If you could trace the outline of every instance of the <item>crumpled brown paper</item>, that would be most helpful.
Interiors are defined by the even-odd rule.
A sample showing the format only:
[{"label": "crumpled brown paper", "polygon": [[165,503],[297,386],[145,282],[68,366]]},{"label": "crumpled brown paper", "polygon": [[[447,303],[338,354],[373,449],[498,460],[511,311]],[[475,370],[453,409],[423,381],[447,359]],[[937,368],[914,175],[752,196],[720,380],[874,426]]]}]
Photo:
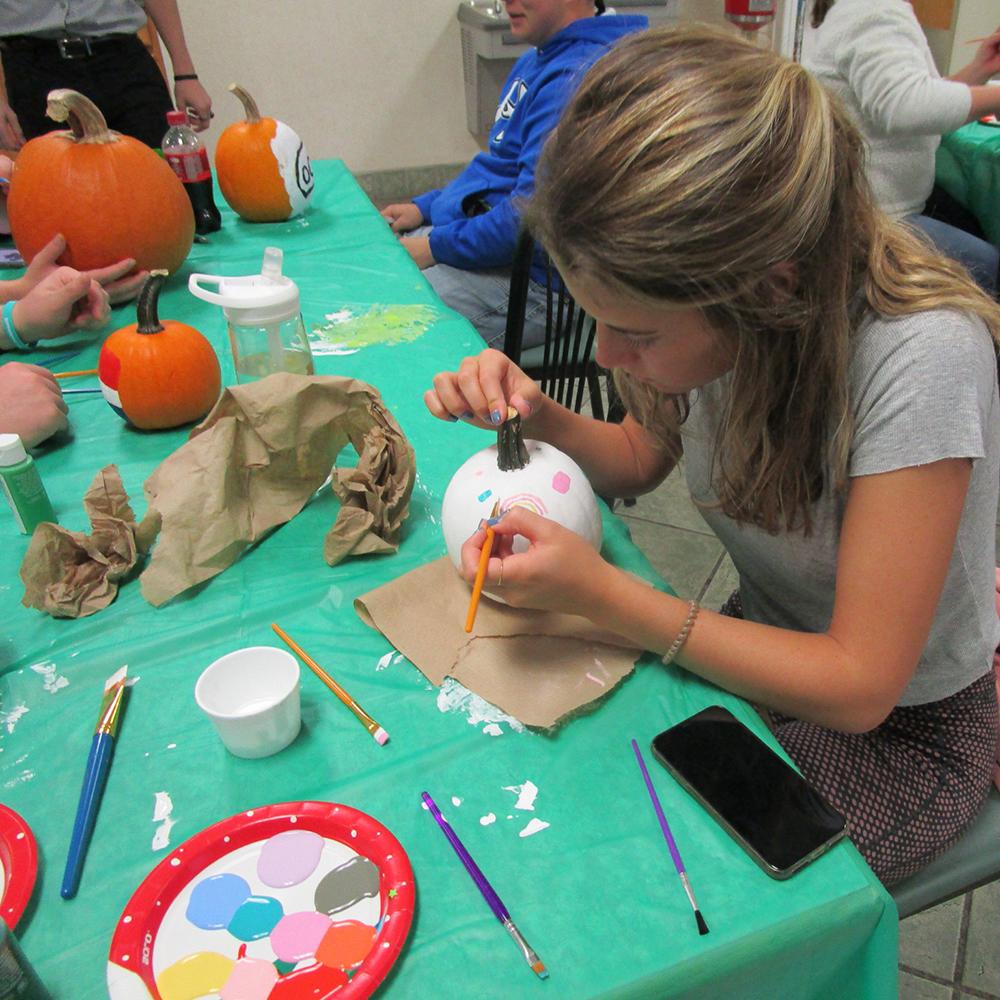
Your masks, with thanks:
[{"label": "crumpled brown paper", "polygon": [[[324,556],[331,566],[350,555],[395,551],[416,475],[413,450],[375,388],[356,379],[277,373],[252,384],[227,388],[214,408],[184,444],[160,464],[145,483],[148,512],[138,527],[116,467],[110,465],[101,471],[83,500],[94,530],[89,536],[46,523],[37,527],[20,569],[26,588],[23,603],[62,618],[91,615],[113,601],[119,582],[160,535],[150,563],[140,578],[143,596],[157,607],[188,588],[221,572],[270,530],[294,517],[332,473],[332,488],[343,504],[324,541]],[[332,469],[336,456],[349,441],[360,456],[354,469]]]},{"label": "crumpled brown paper", "polygon": [[355,610],[364,622],[379,631],[436,686],[449,676],[527,726],[550,727],[565,716],[611,691],[631,670],[640,652],[621,637],[599,629],[581,616],[516,609],[485,598],[479,604],[473,634],[463,631],[471,590],[445,556],[354,600]]},{"label": "crumpled brown paper", "polygon": [[[415,477],[414,451],[375,388],[362,381],[340,377],[275,373],[257,382],[227,388],[209,415],[192,432],[190,440],[161,463],[145,483],[150,518],[158,520],[161,534],[148,567],[140,579],[143,596],[158,607],[182,591],[221,572],[272,529],[294,517],[333,471],[333,487],[343,504],[324,544],[324,555],[331,566],[349,554],[395,551]],[[349,441],[360,455],[356,469],[331,470],[338,454]]]},{"label": "crumpled brown paper", "polygon": [[90,615],[110,604],[117,594],[119,582],[134,566],[150,540],[137,535],[137,525],[120,476],[115,466],[109,465],[98,473],[82,501],[92,527],[91,534],[70,531],[54,523],[44,522],[35,529],[19,573],[25,585],[23,604],[46,612],[56,617],[81,617]]}]

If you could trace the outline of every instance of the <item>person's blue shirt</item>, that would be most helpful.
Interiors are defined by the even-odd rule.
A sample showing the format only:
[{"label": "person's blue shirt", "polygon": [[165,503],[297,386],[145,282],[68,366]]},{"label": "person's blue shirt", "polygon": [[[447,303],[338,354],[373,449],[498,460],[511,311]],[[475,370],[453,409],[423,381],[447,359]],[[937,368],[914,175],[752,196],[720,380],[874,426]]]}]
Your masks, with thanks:
[{"label": "person's blue shirt", "polygon": [[[544,143],[583,74],[621,37],[649,26],[644,16],[603,15],[575,20],[540,47],[524,54],[515,64],[505,84],[486,152],[478,154],[460,175],[443,188],[429,191],[413,199],[425,221],[433,227],[428,241],[435,261],[468,271],[511,264],[520,222],[517,205],[533,193],[535,169]],[[484,214],[468,216],[468,206],[477,198],[491,208]],[[544,284],[546,273],[537,259],[532,269],[532,279]]]}]

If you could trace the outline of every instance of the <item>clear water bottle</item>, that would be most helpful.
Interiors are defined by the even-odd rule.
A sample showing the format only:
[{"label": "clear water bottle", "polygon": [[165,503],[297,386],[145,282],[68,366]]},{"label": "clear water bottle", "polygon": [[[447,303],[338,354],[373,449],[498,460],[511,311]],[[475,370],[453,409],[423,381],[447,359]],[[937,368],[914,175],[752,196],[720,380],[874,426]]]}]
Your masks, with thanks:
[{"label": "clear water bottle", "polygon": [[29,964],[13,934],[0,919],[0,1000],[51,1000],[51,997]]},{"label": "clear water bottle", "polygon": [[189,276],[189,291],[198,298],[222,306],[226,319],[237,381],[243,383],[283,371],[306,375],[314,375],[314,365],[300,310],[300,294],[297,285],[282,273],[283,254],[280,248],[269,247],[265,249],[260,274],[230,277],[195,273]]},{"label": "clear water bottle", "polygon": [[161,145],[164,158],[183,183],[193,207],[197,234],[205,234],[221,229],[221,217],[214,201],[211,170],[207,152],[197,134],[188,123],[186,111],[171,111],[166,114],[168,128]]}]

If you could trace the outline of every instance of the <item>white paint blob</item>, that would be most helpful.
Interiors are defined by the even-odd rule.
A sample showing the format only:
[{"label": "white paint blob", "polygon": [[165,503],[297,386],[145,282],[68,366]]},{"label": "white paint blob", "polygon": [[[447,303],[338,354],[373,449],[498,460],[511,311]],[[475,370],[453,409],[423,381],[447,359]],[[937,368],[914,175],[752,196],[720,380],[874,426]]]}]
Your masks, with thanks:
[{"label": "white paint blob", "polygon": [[548,822],[533,817],[524,828],[519,833],[519,837],[524,838],[533,835],[551,826]]},{"label": "white paint blob", "polygon": [[381,671],[387,668],[390,664],[395,653],[392,649],[391,651],[383,655],[378,661],[376,665],[376,671]]},{"label": "white paint blob", "polygon": [[12,734],[18,722],[29,710],[25,704],[16,705],[10,712],[0,714],[0,726],[5,727],[8,734]]},{"label": "white paint blob", "polygon": [[452,796],[451,801],[453,806],[458,807],[462,804],[462,799],[456,796]]},{"label": "white paint blob", "polygon": [[45,661],[40,663],[32,665],[30,669],[42,677],[44,690],[52,694],[69,685],[69,679],[63,676],[57,675],[57,669],[54,663],[50,661]]},{"label": "white paint blob", "polygon": [[477,725],[484,723],[499,731],[491,731],[489,735],[500,735],[498,723],[505,723],[514,731],[523,732],[525,727],[521,722],[491,704],[450,677],[446,677],[438,691],[437,706],[441,712],[460,711],[466,714],[469,725]]},{"label": "white paint blob", "polygon": [[487,826],[493,824],[496,820],[496,815],[491,812],[480,818],[480,825]]},{"label": "white paint blob", "polygon": [[527,779],[522,785],[503,786],[503,790],[510,791],[518,796],[514,809],[534,811],[534,803],[538,793],[538,788],[534,783]]},{"label": "white paint blob", "polygon": [[169,845],[170,832],[175,822],[171,817],[173,806],[170,795],[165,791],[159,791],[155,793],[154,810],[152,821],[161,825],[156,829],[151,845],[153,851],[161,850]]}]

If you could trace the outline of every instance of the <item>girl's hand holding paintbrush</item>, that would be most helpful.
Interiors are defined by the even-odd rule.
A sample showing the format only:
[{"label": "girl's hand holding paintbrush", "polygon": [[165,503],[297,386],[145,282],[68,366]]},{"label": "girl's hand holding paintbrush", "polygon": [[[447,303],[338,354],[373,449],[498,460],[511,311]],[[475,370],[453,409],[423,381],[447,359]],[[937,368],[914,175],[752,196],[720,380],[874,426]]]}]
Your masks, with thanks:
[{"label": "girl's hand holding paintbrush", "polygon": [[[498,591],[510,606],[577,614],[589,617],[602,603],[617,571],[601,558],[600,554],[578,534],[546,518],[520,507],[511,507],[491,524],[484,522],[462,547],[462,576],[470,583],[474,582],[489,527],[495,533],[483,587],[488,591]],[[512,547],[516,535],[524,536],[530,544],[527,551],[514,553]]]}]

